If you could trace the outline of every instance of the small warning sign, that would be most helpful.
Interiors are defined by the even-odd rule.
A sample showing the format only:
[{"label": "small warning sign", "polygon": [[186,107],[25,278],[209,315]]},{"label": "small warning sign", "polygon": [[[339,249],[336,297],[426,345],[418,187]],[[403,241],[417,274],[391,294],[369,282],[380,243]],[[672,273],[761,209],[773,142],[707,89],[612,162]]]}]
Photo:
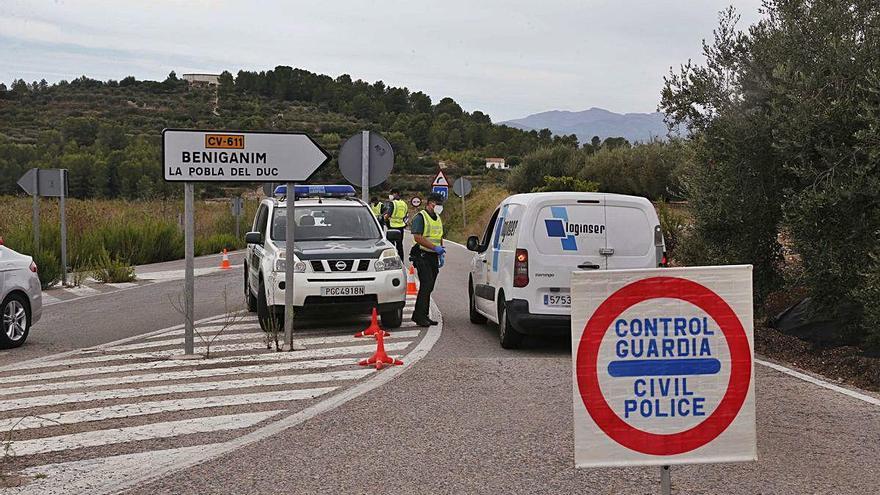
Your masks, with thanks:
[{"label": "small warning sign", "polygon": [[446,177],[442,171],[439,171],[437,175],[432,183],[432,186],[444,186],[448,187],[450,184]]}]

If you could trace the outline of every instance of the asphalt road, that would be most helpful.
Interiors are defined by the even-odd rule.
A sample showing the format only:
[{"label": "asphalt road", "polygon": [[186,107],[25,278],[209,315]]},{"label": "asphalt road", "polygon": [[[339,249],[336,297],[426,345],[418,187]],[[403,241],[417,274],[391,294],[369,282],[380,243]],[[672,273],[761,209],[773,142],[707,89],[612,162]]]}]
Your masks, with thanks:
[{"label": "asphalt road", "polygon": [[[574,469],[573,462],[570,344],[565,340],[530,342],[526,350],[506,351],[498,346],[495,327],[468,323],[466,283],[469,252],[452,246],[434,294],[445,321],[441,339],[424,359],[394,381],[300,425],[216,459],[130,491],[139,494],[176,493],[424,493],[567,493],[638,494],[659,492],[659,468]],[[759,365],[756,372],[759,461],[751,463],[677,466],[672,469],[673,493],[738,494],[876,494],[880,485],[880,407],[820,387]],[[158,300],[173,289],[171,285],[131,298],[132,310],[125,313],[132,333],[138,325],[155,326],[154,318],[178,319],[174,313],[131,315],[142,310],[136,303]],[[76,317],[78,323],[106,319],[110,304]],[[217,293],[216,280],[201,280],[202,298]],[[200,315],[221,309],[208,303],[199,303]],[[112,322],[103,322],[101,333],[112,327]]]},{"label": "asphalt road", "polygon": [[[0,366],[25,359],[97,345],[161,329],[183,323],[183,317],[171,306],[182,298],[183,282],[182,273],[177,277],[129,289],[108,292],[46,306],[40,321],[33,326],[27,341],[21,348],[0,352]],[[233,269],[195,277],[195,318],[200,319],[229,311],[243,309],[243,253],[231,253],[230,258]],[[139,266],[137,271],[139,277],[152,273],[176,274],[170,272],[183,270],[183,260]],[[220,255],[198,257],[195,261],[195,269],[219,267]],[[228,296],[224,304],[224,290]]]}]

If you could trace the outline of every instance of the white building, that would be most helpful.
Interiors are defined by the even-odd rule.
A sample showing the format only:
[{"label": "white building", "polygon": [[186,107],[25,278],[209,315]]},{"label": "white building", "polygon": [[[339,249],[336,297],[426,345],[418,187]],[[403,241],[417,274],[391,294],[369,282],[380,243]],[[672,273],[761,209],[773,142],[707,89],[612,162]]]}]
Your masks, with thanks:
[{"label": "white building", "polygon": [[486,168],[492,168],[502,170],[508,170],[509,166],[505,162],[505,158],[486,158]]},{"label": "white building", "polygon": [[189,83],[195,85],[215,85],[219,84],[219,74],[205,74],[191,73],[189,74],[183,74],[182,78]]}]

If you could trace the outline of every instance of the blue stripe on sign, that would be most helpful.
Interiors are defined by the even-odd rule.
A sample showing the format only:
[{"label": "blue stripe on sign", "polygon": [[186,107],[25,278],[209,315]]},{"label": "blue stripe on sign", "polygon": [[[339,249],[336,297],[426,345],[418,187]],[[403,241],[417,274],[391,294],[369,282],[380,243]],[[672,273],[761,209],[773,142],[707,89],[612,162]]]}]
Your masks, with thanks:
[{"label": "blue stripe on sign", "polygon": [[709,358],[693,359],[663,359],[641,360],[613,361],[608,365],[609,375],[616,378],[623,377],[658,376],[689,375],[699,375],[716,374],[720,371],[721,365],[719,359]]}]

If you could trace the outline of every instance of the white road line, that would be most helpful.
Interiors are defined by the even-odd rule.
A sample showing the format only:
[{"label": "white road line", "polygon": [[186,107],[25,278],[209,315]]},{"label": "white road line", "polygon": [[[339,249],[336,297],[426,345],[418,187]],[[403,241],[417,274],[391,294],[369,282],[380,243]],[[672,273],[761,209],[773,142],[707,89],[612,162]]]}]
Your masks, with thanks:
[{"label": "white road line", "polygon": [[135,287],[139,285],[139,284],[132,282],[122,282],[120,283],[105,283],[104,285],[118,289],[123,289]]},{"label": "white road line", "polygon": [[75,295],[81,297],[99,294],[103,292],[88,286],[82,285],[83,286],[65,288],[64,291]]},{"label": "white road line", "polygon": [[[111,352],[105,352],[120,350],[117,348],[109,348],[100,351],[96,350],[92,352],[102,352],[101,354],[82,357],[76,357],[45,363],[33,363],[25,364],[11,370],[35,369],[40,368],[62,366],[74,366],[111,361],[121,361],[143,359],[159,359],[168,358],[182,354],[182,349],[175,349],[138,353],[126,353],[118,354]],[[210,347],[211,353],[246,351],[265,351],[265,337],[263,333],[250,333],[250,342],[226,344],[215,341]],[[329,336],[325,337],[302,338],[297,340],[305,345],[321,345],[334,343],[355,342],[359,340],[351,336]],[[205,353],[209,347],[196,338],[195,354]]]},{"label": "white road line", "polygon": [[358,369],[319,373],[272,376],[235,380],[173,384],[156,386],[80,392],[23,398],[0,401],[0,411],[6,411],[38,407],[54,406],[72,403],[81,403],[100,400],[121,400],[158,395],[218,391],[257,387],[265,387],[294,384],[356,380],[370,374],[373,369]]},{"label": "white road line", "polygon": [[755,358],[755,362],[785,374],[813,384],[826,389],[875,405],[880,406],[880,399],[848,389],[791,369],[781,365]]},{"label": "white road line", "polygon": [[168,438],[191,434],[240,429],[250,427],[278,414],[283,411],[268,411],[262,412],[209,417],[166,422],[114,429],[91,431],[36,439],[11,442],[11,450],[14,456],[23,456],[83,448],[163,438]]},{"label": "white road line", "polygon": [[163,413],[185,411],[217,407],[223,407],[311,399],[336,390],[337,387],[321,387],[323,388],[301,389],[245,394],[227,395],[186,399],[173,399],[132,404],[124,404],[56,413],[43,413],[38,416],[27,416],[0,420],[0,431],[21,430],[99,421]]},{"label": "white road line", "polygon": [[[293,352],[273,352],[264,354],[222,357],[207,360],[185,360],[144,362],[93,368],[79,368],[47,372],[36,374],[19,374],[0,378],[0,383],[18,383],[35,381],[39,382],[59,378],[70,378],[78,376],[91,376],[110,373],[137,372],[142,371],[146,372],[159,369],[185,367],[195,367],[207,364],[245,363],[288,360],[292,361],[348,355],[368,355],[375,351],[375,344],[367,344],[363,345],[315,349]],[[404,350],[411,342],[389,342],[384,345],[387,352]]]},{"label": "white road line", "polygon": [[[356,338],[351,335],[338,335],[334,336],[310,337],[297,339],[305,345],[319,345],[336,343],[355,342],[362,341],[363,339]],[[184,341],[182,338],[174,338],[163,341],[150,341],[145,343],[111,347],[107,350],[120,351],[136,350],[174,345],[183,345]],[[266,334],[261,331],[257,327],[256,332],[235,334],[221,334],[215,342],[226,340],[245,340],[248,338],[259,337],[259,342],[264,342]],[[417,331],[402,331],[393,333],[395,337],[402,338],[416,337],[420,333]],[[196,339],[197,343],[201,341]]]},{"label": "white road line", "polygon": [[[171,270],[148,273],[137,273],[136,275],[138,279],[145,280],[168,281],[173,280],[183,280],[184,278],[185,271],[181,269],[182,270]],[[194,268],[194,276],[199,276],[224,271],[217,267],[209,267],[205,268]]]},{"label": "white road line", "polygon": [[85,389],[83,388],[155,382],[160,381],[169,382],[177,380],[187,380],[232,375],[241,375],[254,373],[267,374],[297,370],[318,369],[352,365],[356,361],[351,358],[296,361],[271,364],[261,364],[245,366],[214,368],[197,370],[189,370],[121,376],[39,384],[11,387],[0,389],[0,396],[50,391],[54,393],[65,390]]},{"label": "white road line", "polygon": [[[159,340],[155,340],[134,344],[127,344],[100,349],[86,349],[81,352],[83,353],[111,351],[115,352],[139,350],[169,346],[184,346],[184,338],[175,337],[169,339]],[[258,340],[262,342],[265,334],[261,331],[257,332],[251,331],[252,332],[224,333],[215,337],[209,333],[202,333],[206,340],[214,339],[214,343],[218,343],[222,341],[248,340]],[[227,331],[232,332],[236,330],[253,330],[252,326],[248,325],[237,328],[230,327]],[[201,343],[201,340],[195,335],[195,343]]]},{"label": "white road line", "polygon": [[62,302],[62,299],[60,299],[49,294],[45,292],[42,292],[42,306],[46,306],[58,303],[58,302]]}]

